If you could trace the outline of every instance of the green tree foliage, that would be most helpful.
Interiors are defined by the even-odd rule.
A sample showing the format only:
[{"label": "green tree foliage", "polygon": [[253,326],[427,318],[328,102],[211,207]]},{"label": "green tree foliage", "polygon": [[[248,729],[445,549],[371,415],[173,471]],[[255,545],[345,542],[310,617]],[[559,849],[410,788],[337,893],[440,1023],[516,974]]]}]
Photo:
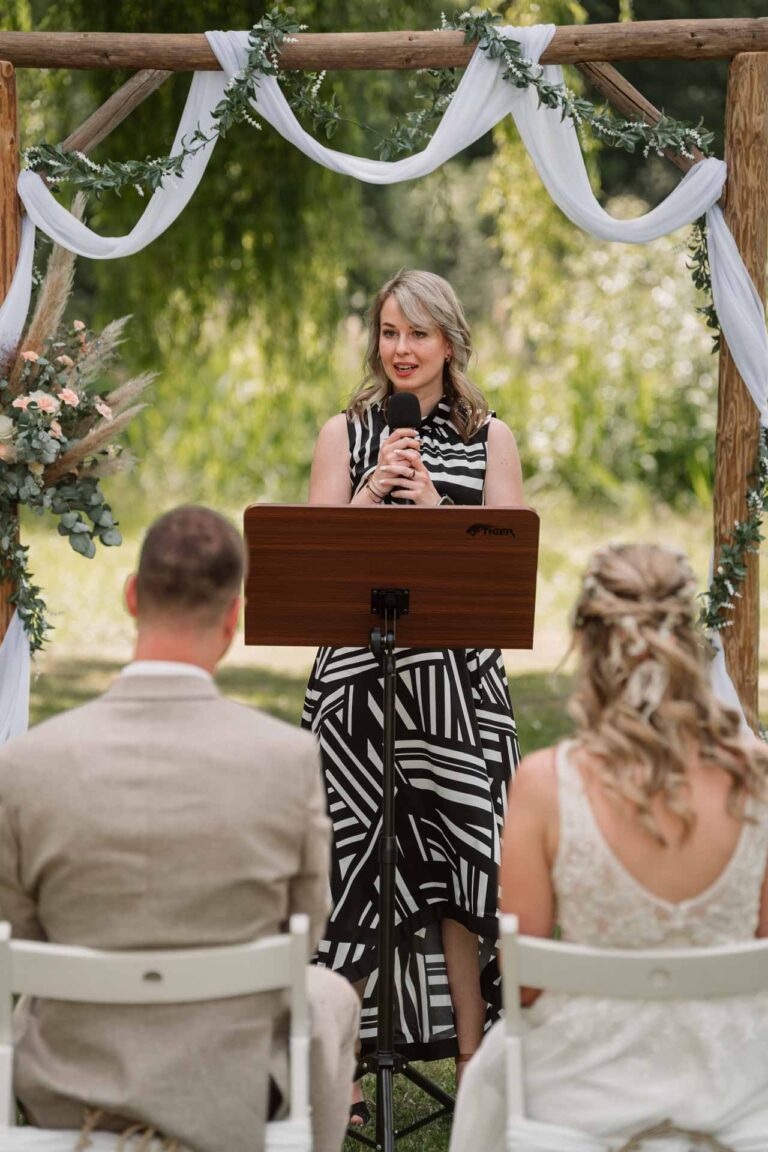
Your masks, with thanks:
[{"label": "green tree foliage", "polygon": [[[715,423],[716,361],[710,355],[711,342],[696,308],[700,303],[690,281],[684,235],[641,247],[597,242],[574,227],[552,203],[512,125],[503,123],[495,131],[496,146],[483,205],[496,219],[495,241],[508,279],[503,311],[508,364],[489,377],[497,408],[510,412],[534,485],[563,485],[584,498],[620,501],[638,480],[657,497],[677,505],[710,497]],[[612,150],[587,143],[587,161],[594,187],[612,214],[635,216],[647,210],[651,181],[642,179],[633,197],[615,198],[610,188],[632,186],[632,173],[627,165],[616,180]],[[541,0],[535,6],[516,2],[504,11],[509,23],[586,21],[588,16],[614,21],[620,16],[619,5],[595,14],[596,4]],[[679,116],[674,81],[669,80],[669,100],[656,100]],[[581,84],[580,73],[570,68],[565,77],[575,88]],[[661,3],[647,18],[672,17]],[[664,169],[664,183],[680,179],[671,165],[671,178]],[[633,166],[647,172],[642,158]]]},{"label": "green tree foliage", "polygon": [[[145,328],[147,357],[154,355],[155,318],[168,315],[168,284],[156,268],[175,269],[185,306],[171,321],[179,332],[186,316],[196,327],[212,301],[225,302],[232,325],[249,320],[255,311],[265,316],[274,348],[286,348],[293,363],[300,320],[309,311],[315,314],[319,332],[330,332],[348,304],[339,280],[359,249],[363,188],[314,164],[267,127],[259,133],[243,125],[218,144],[201,186],[180,220],[148,250],[122,265],[118,276],[110,266],[95,264],[79,271],[84,290],[92,290],[104,312],[131,311]],[[124,0],[104,4],[95,0],[16,0],[16,18],[5,16],[3,26],[100,31],[200,32],[213,27],[248,28],[268,5],[192,0],[181,9],[173,0],[156,0],[150,5]],[[23,117],[23,141],[26,146],[41,136],[61,140],[127,77],[122,73],[103,71],[36,76],[25,73],[24,110],[34,104],[36,115]],[[167,153],[189,85],[189,76],[181,73],[167,82],[93,153],[95,161],[107,156],[118,160]],[[308,0],[295,8],[298,16],[314,31],[436,26],[441,4],[389,3]],[[344,105],[361,119],[383,129],[412,105],[414,79],[411,73],[367,73],[329,76]],[[128,230],[141,212],[142,201],[132,192],[91,205],[90,219],[96,230],[117,235]],[[334,147],[374,155],[374,143],[349,124],[334,139]]]},{"label": "green tree foliage", "polygon": [[[401,264],[414,262],[413,237],[402,236],[409,217],[416,228],[432,208],[417,197],[413,210],[404,213],[389,190],[370,189],[316,166],[267,126],[259,132],[242,125],[218,143],[200,187],[179,220],[146,251],[119,263],[81,261],[78,273],[79,307],[95,325],[117,314],[133,313],[132,331],[143,335],[126,350],[132,366],[165,366],[164,379],[156,385],[155,406],[132,439],[140,455],[156,454],[158,442],[173,441],[173,460],[186,471],[202,462],[209,478],[248,465],[251,487],[297,495],[300,483],[288,462],[274,470],[268,462],[272,454],[290,462],[297,444],[306,477],[309,451],[300,429],[311,419],[310,443],[317,431],[318,413],[334,412],[355,379],[336,382],[331,362],[339,324],[351,309],[360,310],[373,288]],[[248,29],[267,5],[190,0],[182,10],[170,0],[144,5],[131,0],[113,0],[107,5],[90,0],[15,0],[0,20],[0,27],[45,30],[196,32],[222,27]],[[28,72],[20,73],[22,145],[63,139],[128,76],[114,72]],[[170,146],[189,85],[189,75],[175,75],[92,153],[94,158],[123,159],[163,154]],[[309,1],[296,6],[297,16],[314,31],[436,27],[440,21],[440,3]],[[328,77],[348,113],[383,131],[413,106],[416,79],[412,73],[361,72]],[[248,347],[254,364],[238,366],[248,380],[258,363],[264,403],[242,405],[229,423],[220,420],[215,444],[207,433],[220,417],[224,390],[235,386],[225,352]],[[133,191],[91,202],[88,221],[99,233],[127,233],[144,206]],[[332,145],[351,152],[375,155],[375,141],[350,124],[342,126]],[[317,402],[301,406],[300,427],[292,431],[285,417],[308,390]],[[430,262],[421,242],[419,259]],[[283,473],[292,479],[274,488]]]},{"label": "green tree foliage", "polygon": [[[361,369],[362,337],[359,319],[373,291],[401,265],[429,267],[454,281],[475,329],[476,377],[521,439],[527,476],[537,484],[566,485],[585,497],[619,498],[623,487],[636,480],[673,503],[706,496],[711,477],[714,370],[678,240],[640,249],[598,244],[579,233],[552,204],[509,122],[439,172],[415,184],[378,188],[335,176],[306,159],[269,129],[238,128],[218,144],[197,194],[178,221],[148,250],[120,263],[81,261],[78,280],[83,317],[95,326],[127,311],[135,314],[125,367],[161,367],[164,373],[132,446],[145,458],[139,476],[150,499],[302,499],[315,433],[324,419],[342,406]],[[191,0],[182,10],[169,0],[143,5],[133,0],[11,0],[0,27],[109,31],[198,32],[212,27],[249,28],[266,6]],[[117,73],[21,72],[23,144],[61,140],[126,78]],[[501,0],[496,6],[509,24],[721,16],[713,0],[631,0]],[[638,63],[620,68],[655,103],[676,116],[719,129],[724,66]],[[294,6],[298,18],[317,31],[437,27],[442,3],[308,0]],[[156,93],[93,154],[124,160],[168,151],[190,80],[179,74]],[[414,106],[416,78],[412,73],[361,72],[327,77],[347,113],[383,131]],[[628,190],[652,202],[678,178],[674,169],[587,144],[587,159],[594,186],[616,209],[638,213],[644,205],[626,200]],[[130,229],[144,205],[136,195],[127,193],[90,204],[90,221],[99,232],[119,234]],[[374,157],[376,140],[346,123],[332,146]],[[765,0],[737,0],[728,15],[755,15]],[[569,83],[590,95],[576,69],[566,70]]]}]

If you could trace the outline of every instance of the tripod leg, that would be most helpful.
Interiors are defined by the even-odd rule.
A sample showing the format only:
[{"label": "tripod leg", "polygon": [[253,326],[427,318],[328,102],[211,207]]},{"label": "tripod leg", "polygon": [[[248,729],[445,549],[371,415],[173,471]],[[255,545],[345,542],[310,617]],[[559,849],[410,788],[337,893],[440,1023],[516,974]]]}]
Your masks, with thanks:
[{"label": "tripod leg", "polygon": [[446,1108],[449,1112],[453,1111],[455,1099],[439,1085],[432,1081],[417,1070],[410,1064],[406,1064],[402,1071],[404,1076],[424,1092]]}]

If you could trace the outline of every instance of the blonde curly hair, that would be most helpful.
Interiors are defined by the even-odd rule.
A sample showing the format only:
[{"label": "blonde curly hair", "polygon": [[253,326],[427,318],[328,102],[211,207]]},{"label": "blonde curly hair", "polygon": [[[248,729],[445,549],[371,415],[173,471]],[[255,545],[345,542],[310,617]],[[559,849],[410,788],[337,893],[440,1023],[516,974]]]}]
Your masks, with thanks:
[{"label": "blonde curly hair", "polygon": [[394,387],[383,369],[379,349],[381,311],[387,299],[393,297],[409,323],[439,329],[451,346],[451,358],[444,364],[443,373],[444,394],[450,406],[452,421],[465,443],[480,429],[489,414],[488,405],[480,389],[470,381],[466,374],[472,350],[470,331],[460,302],[451,285],[442,277],[426,271],[401,269],[395,276],[382,286],[372,302],[368,315],[369,335],[365,358],[365,377],[351,397],[347,411],[348,416],[364,419],[372,403],[380,403],[385,407]]},{"label": "blonde curly hair", "polygon": [[716,699],[710,685],[708,644],[697,626],[696,580],[686,558],[680,553],[654,545],[612,545],[593,554],[573,615],[574,641],[580,659],[577,681],[569,706],[581,747],[594,757],[597,776],[608,791],[631,802],[643,826],[658,841],[666,844],[650,803],[657,797],[681,820],[683,841],[690,834],[696,818],[686,798],[687,764],[694,749],[705,760],[724,770],[732,779],[726,807],[736,817],[744,820],[744,801],[748,795],[765,800],[768,771],[768,747],[742,739],[739,715]]}]

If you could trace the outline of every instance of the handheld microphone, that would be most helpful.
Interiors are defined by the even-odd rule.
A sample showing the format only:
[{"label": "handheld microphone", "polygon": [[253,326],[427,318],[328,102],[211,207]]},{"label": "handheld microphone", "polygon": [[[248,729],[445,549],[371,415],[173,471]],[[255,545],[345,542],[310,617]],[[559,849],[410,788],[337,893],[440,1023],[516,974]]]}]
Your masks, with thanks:
[{"label": "handheld microphone", "polygon": [[[390,433],[401,428],[412,428],[417,430],[421,420],[421,411],[419,401],[413,393],[405,392],[395,392],[389,397],[387,410],[388,422]],[[413,504],[410,499],[393,497],[392,502],[396,504]]]},{"label": "handheld microphone", "polygon": [[402,428],[412,428],[417,430],[421,421],[421,411],[419,401],[413,393],[407,392],[395,392],[389,397],[387,409],[388,423],[390,432]]}]

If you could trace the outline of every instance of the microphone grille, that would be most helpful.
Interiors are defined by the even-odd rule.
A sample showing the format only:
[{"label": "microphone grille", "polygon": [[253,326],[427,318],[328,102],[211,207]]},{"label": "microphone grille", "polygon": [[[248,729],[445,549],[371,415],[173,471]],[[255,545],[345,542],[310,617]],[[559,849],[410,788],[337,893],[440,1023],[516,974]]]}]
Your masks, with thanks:
[{"label": "microphone grille", "polygon": [[387,410],[389,430],[401,428],[418,428],[421,421],[421,412],[418,399],[414,394],[406,392],[396,392],[389,397]]}]

